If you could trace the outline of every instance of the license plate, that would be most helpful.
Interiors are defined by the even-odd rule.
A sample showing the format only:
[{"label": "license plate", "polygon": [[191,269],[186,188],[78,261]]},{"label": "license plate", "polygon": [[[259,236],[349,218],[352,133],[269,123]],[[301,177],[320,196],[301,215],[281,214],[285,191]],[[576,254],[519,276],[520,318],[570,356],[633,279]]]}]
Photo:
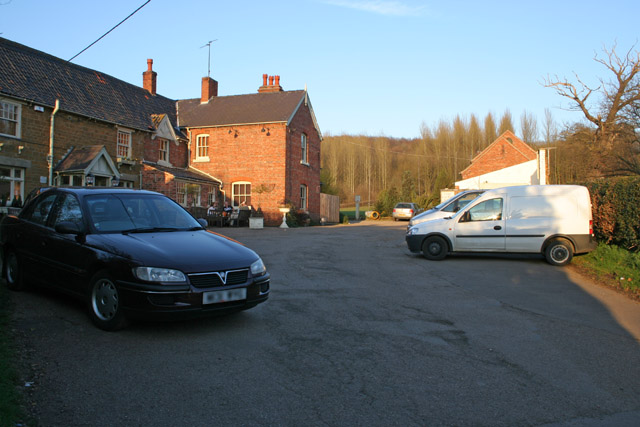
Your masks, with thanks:
[{"label": "license plate", "polygon": [[203,304],[210,304],[228,302],[241,300],[246,299],[246,288],[237,288],[239,289],[222,290],[218,291],[204,292],[203,295]]}]

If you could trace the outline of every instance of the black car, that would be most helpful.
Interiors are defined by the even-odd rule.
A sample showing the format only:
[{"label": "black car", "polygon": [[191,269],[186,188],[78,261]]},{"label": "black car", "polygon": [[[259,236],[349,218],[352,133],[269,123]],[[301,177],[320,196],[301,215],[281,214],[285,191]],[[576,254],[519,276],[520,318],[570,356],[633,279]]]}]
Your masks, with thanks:
[{"label": "black car", "polygon": [[206,221],[196,219],[180,205],[164,195],[149,191],[114,188],[65,188],[48,188],[28,202],[17,216],[7,215],[0,224],[0,240],[4,277],[9,288],[19,290],[32,283],[55,288],[84,299],[88,305],[90,317],[97,326],[106,330],[121,329],[131,317],[167,318],[245,310],[267,300],[270,286],[270,277],[261,259],[256,253],[237,242],[206,230]]}]

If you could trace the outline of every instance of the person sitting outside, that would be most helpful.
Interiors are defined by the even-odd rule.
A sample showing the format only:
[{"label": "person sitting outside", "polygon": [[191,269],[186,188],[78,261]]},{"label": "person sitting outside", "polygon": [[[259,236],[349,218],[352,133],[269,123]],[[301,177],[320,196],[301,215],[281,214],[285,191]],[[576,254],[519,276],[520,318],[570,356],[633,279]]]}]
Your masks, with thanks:
[{"label": "person sitting outside", "polygon": [[225,201],[223,209],[223,216],[229,216],[233,209],[229,204],[228,201]]},{"label": "person sitting outside", "polygon": [[207,210],[207,214],[208,216],[212,216],[216,214],[219,210],[218,202],[215,202],[211,204]]}]

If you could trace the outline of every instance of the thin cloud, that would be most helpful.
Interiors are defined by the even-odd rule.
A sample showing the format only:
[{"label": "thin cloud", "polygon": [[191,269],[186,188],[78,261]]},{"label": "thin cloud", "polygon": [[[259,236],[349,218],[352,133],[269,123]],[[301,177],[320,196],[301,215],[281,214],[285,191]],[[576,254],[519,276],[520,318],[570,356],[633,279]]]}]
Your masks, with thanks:
[{"label": "thin cloud", "polygon": [[425,10],[425,6],[420,6],[416,7],[410,6],[398,1],[374,0],[323,0],[324,3],[336,6],[369,12],[383,15],[402,16],[413,16],[420,15]]}]

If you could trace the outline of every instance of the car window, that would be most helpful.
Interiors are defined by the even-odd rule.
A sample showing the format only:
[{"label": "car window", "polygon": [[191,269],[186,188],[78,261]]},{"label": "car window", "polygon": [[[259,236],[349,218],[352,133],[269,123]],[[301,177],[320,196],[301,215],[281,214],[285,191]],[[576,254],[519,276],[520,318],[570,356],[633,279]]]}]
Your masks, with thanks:
[{"label": "car window", "polygon": [[503,198],[496,198],[484,201],[473,207],[469,211],[469,221],[488,221],[501,220],[502,216]]},{"label": "car window", "polygon": [[34,223],[42,225],[46,225],[47,219],[57,195],[56,193],[48,193],[38,200],[36,202],[32,209],[29,211],[25,217],[25,219]]},{"label": "car window", "polygon": [[66,193],[61,196],[61,199],[58,203],[55,212],[54,227],[58,224],[66,221],[75,223],[78,227],[83,228],[83,217],[79,202],[76,196],[72,194]]},{"label": "car window", "polygon": [[120,232],[125,231],[130,232],[161,229],[172,230],[183,230],[201,226],[192,216],[181,207],[170,199],[164,196],[140,193],[141,194],[103,194],[87,196],[85,199],[90,218],[90,222],[97,232]]}]

